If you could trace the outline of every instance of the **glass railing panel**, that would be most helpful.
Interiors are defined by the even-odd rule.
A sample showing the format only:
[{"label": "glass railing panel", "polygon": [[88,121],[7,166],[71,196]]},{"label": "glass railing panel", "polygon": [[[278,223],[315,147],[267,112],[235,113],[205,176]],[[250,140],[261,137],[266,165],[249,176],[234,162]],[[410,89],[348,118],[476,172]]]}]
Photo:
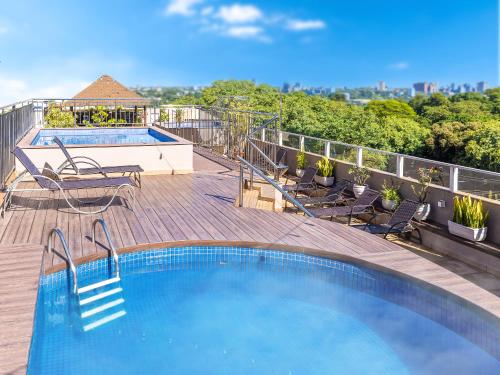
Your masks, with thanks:
[{"label": "glass railing panel", "polygon": [[334,142],[330,142],[330,156],[331,158],[340,160],[352,163],[356,163],[357,148],[350,146]]},{"label": "glass railing panel", "polygon": [[415,159],[405,156],[403,166],[403,176],[417,180],[419,177],[419,168],[435,168],[438,170],[433,179],[433,184],[440,186],[449,187],[450,185],[450,169],[448,165],[442,163],[436,162],[429,160]]},{"label": "glass railing panel", "polygon": [[396,174],[397,164],[397,155],[392,154],[381,151],[363,149],[362,154],[362,165],[366,167],[385,172]]},{"label": "glass railing panel", "polygon": [[283,146],[298,149],[300,148],[300,136],[296,135],[297,134],[284,133],[282,134],[283,140]]},{"label": "glass railing panel", "polygon": [[458,168],[458,190],[464,192],[496,200],[500,200],[500,176],[486,172],[482,172],[478,170],[473,170],[466,168]]},{"label": "glass railing panel", "polygon": [[325,141],[320,139],[305,137],[304,140],[304,151],[306,152],[315,154],[320,155],[324,155],[325,145]]}]

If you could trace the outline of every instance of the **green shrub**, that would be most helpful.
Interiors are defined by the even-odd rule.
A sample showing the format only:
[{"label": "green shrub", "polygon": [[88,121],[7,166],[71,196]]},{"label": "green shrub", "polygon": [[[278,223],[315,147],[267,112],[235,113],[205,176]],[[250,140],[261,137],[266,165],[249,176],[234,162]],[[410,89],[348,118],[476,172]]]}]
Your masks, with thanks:
[{"label": "green shrub", "polygon": [[305,169],[306,165],[306,157],[305,152],[301,151],[298,151],[296,157],[296,168],[299,169]]},{"label": "green shrub", "polygon": [[400,193],[400,186],[394,185],[395,184],[388,185],[384,179],[384,181],[381,192],[382,199],[393,201],[396,203],[396,206],[399,206],[400,202],[402,201],[402,197]]},{"label": "green shrub", "polygon": [[484,210],[481,200],[473,200],[470,196],[466,196],[461,198],[455,195],[454,199],[453,222],[457,223],[474,229],[486,227],[489,216],[489,212]]},{"label": "green shrub", "polygon": [[325,156],[321,158],[323,159],[318,160],[316,164],[316,166],[318,169],[317,173],[319,176],[326,177],[332,177],[333,175],[334,166],[329,159]]},{"label": "green shrub", "polygon": [[63,111],[61,107],[56,105],[52,104],[48,108],[45,117],[47,127],[57,128],[58,127],[73,127],[75,124],[75,120],[73,115],[71,112]]}]

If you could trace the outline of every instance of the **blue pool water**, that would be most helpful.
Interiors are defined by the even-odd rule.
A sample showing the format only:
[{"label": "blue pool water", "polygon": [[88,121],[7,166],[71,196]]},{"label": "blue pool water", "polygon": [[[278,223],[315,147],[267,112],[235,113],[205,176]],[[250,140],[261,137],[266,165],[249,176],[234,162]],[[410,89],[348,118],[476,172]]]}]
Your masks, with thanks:
[{"label": "blue pool water", "polygon": [[[45,277],[41,283],[28,371],[32,374],[344,374],[500,374],[500,362],[497,358],[500,333],[497,321],[480,317],[468,307],[450,298],[419,287],[412,283],[383,273],[337,261],[290,253],[252,249],[196,247],[150,251],[121,255],[122,281],[121,304],[90,318],[81,319],[74,299],[68,292],[69,283],[64,272]],[[80,286],[105,278],[110,270],[106,259],[78,267]],[[83,326],[115,313],[120,317],[96,328],[84,331]],[[480,342],[485,348],[477,347],[472,341]],[[468,338],[459,335],[454,330],[462,331]]]},{"label": "blue pool water", "polygon": [[151,144],[169,142],[175,142],[174,139],[151,128],[108,128],[104,129],[96,128],[90,129],[41,129],[32,142],[32,145],[41,146],[53,145],[55,136],[60,138],[64,145],[74,145],[131,144]]}]

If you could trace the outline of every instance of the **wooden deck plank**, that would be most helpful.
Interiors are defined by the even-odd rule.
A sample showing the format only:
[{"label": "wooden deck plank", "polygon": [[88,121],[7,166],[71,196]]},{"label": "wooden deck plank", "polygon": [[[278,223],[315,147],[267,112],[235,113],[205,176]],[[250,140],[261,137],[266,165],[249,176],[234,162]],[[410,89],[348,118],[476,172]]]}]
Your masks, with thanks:
[{"label": "wooden deck plank", "polygon": [[[93,256],[106,253],[107,243],[101,229],[97,233],[98,247],[90,241],[92,221],[97,218],[103,218],[107,224],[116,248],[159,242],[213,240],[227,242],[235,241],[263,243],[321,250],[350,256],[428,280],[436,285],[465,296],[469,299],[500,313],[500,299],[444,268],[402,248],[397,245],[339,223],[307,218],[301,215],[235,207],[234,203],[238,190],[238,180],[234,174],[221,174],[215,167],[209,172],[198,171],[190,175],[144,176],[142,189],[137,189],[135,211],[124,207],[124,199],[119,199],[103,213],[89,215],[72,213],[59,193],[22,193],[16,198],[21,207],[8,212],[4,220],[0,220],[0,242],[9,246],[0,246],[0,326],[5,327],[3,337],[0,328],[0,373],[6,363],[9,369],[19,366],[23,370],[26,358],[17,354],[11,358],[4,353],[27,353],[31,330],[36,284],[42,254],[49,230],[57,226],[62,229],[70,245],[72,254],[76,258]],[[100,197],[105,193],[103,189],[78,191],[78,196],[82,198]],[[60,264],[65,260],[45,254],[45,266]],[[101,203],[79,206],[84,211],[97,210]],[[56,240],[56,248],[62,253],[61,245]],[[39,199],[37,204],[30,197]],[[23,202],[29,207],[23,208]]]}]

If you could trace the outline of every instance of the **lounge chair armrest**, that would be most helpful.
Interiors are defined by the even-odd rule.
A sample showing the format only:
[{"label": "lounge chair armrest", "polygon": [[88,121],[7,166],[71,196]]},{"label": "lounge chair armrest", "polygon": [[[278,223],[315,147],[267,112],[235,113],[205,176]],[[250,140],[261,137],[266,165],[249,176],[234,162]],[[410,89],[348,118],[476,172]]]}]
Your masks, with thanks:
[{"label": "lounge chair armrest", "polygon": [[87,164],[91,164],[100,169],[102,169],[101,165],[95,160],[89,157],[83,156],[75,156],[77,157],[72,157],[73,160],[78,159],[85,159],[87,162]]},{"label": "lounge chair armrest", "polygon": [[402,224],[404,224],[404,226],[400,229],[404,229],[409,223],[408,221],[400,221],[402,222],[398,222],[390,226],[388,232],[389,232],[395,228]]}]

